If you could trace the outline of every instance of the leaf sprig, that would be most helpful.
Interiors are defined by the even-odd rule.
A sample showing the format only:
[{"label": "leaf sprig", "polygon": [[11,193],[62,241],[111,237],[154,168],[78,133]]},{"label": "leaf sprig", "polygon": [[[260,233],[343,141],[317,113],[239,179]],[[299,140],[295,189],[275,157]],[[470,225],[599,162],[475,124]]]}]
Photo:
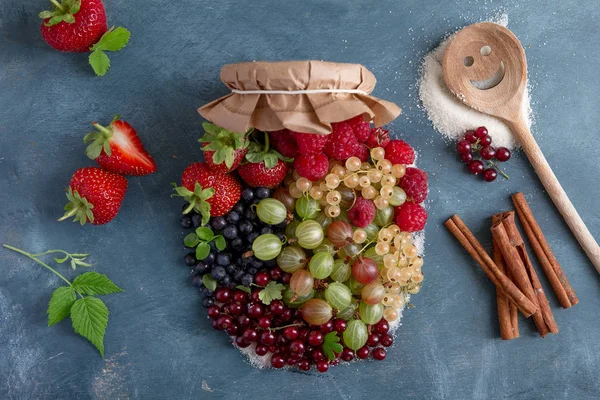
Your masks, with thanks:
[{"label": "leaf sprig", "polygon": [[285,285],[271,281],[264,287],[264,289],[259,292],[259,298],[263,304],[268,305],[274,300],[278,299],[282,299],[282,293],[285,289]]},{"label": "leaf sprig", "polygon": [[52,326],[70,316],[73,328],[76,332],[90,341],[98,350],[104,358],[104,345],[103,341],[108,321],[109,312],[103,301],[95,296],[123,292],[123,290],[113,283],[106,275],[90,271],[79,275],[71,282],[56,270],[38,258],[49,254],[60,253],[65,255],[61,258],[53,258],[59,265],[69,260],[73,269],[79,266],[88,267],[92,265],[83,261],[90,254],[70,253],[63,250],[49,250],[42,253],[33,254],[4,243],[3,247],[26,256],[49,270],[65,282],[68,286],[61,286],[54,290],[48,305],[48,326]]},{"label": "leaf sprig", "polygon": [[322,346],[323,351],[329,360],[333,361],[336,357],[334,353],[341,353],[344,347],[340,343],[340,338],[335,331],[327,334],[324,339]]},{"label": "leaf sprig", "polygon": [[105,51],[117,52],[127,45],[131,35],[129,31],[125,28],[121,27],[116,28],[112,27],[101,37],[101,39],[90,48],[91,53],[89,56],[89,62],[97,76],[104,76],[110,67],[110,59],[105,53]]},{"label": "leaf sprig", "polygon": [[209,227],[198,227],[195,231],[185,236],[184,241],[185,246],[196,249],[196,257],[198,260],[202,260],[207,257],[210,251],[210,247],[209,243],[214,240],[216,248],[220,251],[224,250],[226,246],[226,241],[222,235],[214,235],[214,233]]}]

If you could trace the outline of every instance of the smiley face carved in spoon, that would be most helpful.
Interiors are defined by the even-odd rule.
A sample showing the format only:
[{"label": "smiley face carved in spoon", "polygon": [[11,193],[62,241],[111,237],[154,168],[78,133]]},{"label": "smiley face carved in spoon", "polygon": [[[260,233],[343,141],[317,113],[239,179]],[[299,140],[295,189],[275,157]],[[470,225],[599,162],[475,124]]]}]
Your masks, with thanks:
[{"label": "smiley face carved in spoon", "polygon": [[448,85],[449,89],[465,102],[471,105],[482,102],[469,100],[485,99],[485,102],[494,105],[505,104],[509,102],[513,92],[505,89],[521,84],[521,78],[526,72],[521,64],[513,62],[517,57],[523,57],[522,48],[511,45],[511,41],[504,38],[510,31],[499,25],[491,23],[478,23],[470,26],[457,33],[446,49],[443,60],[444,80],[448,82],[447,76],[451,76],[452,85]]}]

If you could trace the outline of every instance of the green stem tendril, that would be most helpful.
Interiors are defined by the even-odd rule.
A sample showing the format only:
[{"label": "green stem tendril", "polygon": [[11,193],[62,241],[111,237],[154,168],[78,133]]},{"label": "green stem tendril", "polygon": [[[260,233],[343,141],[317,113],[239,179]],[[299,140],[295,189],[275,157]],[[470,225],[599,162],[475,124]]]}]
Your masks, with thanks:
[{"label": "green stem tendril", "polygon": [[[42,261],[35,257],[45,253],[37,254],[32,254],[25,251],[9,245],[7,244],[3,244],[3,247],[21,254],[26,256],[36,262],[43,266],[49,270],[65,282],[72,287],[72,283],[61,274],[57,271]],[[81,293],[76,292],[82,297]],[[54,249],[53,252],[57,252]],[[44,252],[47,253],[49,252]]]},{"label": "green stem tendril", "polygon": [[56,0],[50,0],[53,5],[58,9],[59,9],[59,10],[64,12],[65,10],[63,6]]}]

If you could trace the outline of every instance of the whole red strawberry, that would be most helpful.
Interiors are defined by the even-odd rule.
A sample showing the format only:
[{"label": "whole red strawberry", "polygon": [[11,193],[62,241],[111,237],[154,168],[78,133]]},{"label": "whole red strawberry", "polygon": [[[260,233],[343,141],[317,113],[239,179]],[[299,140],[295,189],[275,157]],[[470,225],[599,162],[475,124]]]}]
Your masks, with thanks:
[{"label": "whole red strawberry", "polygon": [[241,196],[241,185],[234,176],[213,171],[204,162],[197,162],[188,166],[184,171],[182,175],[182,187],[175,187],[176,195],[182,197],[189,202],[189,206],[183,213],[189,213],[192,209],[202,215],[202,225],[206,224],[211,216],[221,216],[230,211],[239,200]]},{"label": "whole red strawberry", "polygon": [[288,170],[286,161],[292,161],[276,151],[269,146],[269,135],[266,133],[263,134],[264,141],[264,145],[255,141],[250,144],[246,158],[246,163],[240,165],[237,171],[243,181],[251,187],[260,187],[275,188],[282,182],[286,175]]},{"label": "whole red strawberry", "polygon": [[225,173],[233,171],[239,166],[247,152],[249,143],[247,136],[251,131],[242,134],[230,131],[219,127],[210,123],[206,122],[202,124],[206,133],[199,140],[203,145],[202,149],[204,153],[205,162],[212,171]]},{"label": "whole red strawberry", "polygon": [[371,132],[370,123],[363,120],[363,117],[359,115],[347,121],[351,127],[354,133],[356,138],[361,142],[365,142],[369,139]]},{"label": "whole red strawberry", "polygon": [[88,157],[96,160],[100,166],[110,171],[121,174],[138,176],[147,175],[155,172],[157,168],[153,159],[144,148],[139,137],[134,129],[128,122],[119,119],[121,115],[116,115],[108,127],[105,127],[97,123],[92,124],[99,130],[87,134],[84,138],[84,143],[90,143],[86,150]]},{"label": "whole red strawberry", "polygon": [[427,212],[421,205],[408,201],[394,208],[395,216],[395,222],[402,232],[415,232],[424,229],[427,219]]},{"label": "whole red strawberry", "polygon": [[359,143],[350,125],[345,122],[332,124],[332,132],[330,136],[330,139],[324,147],[324,153],[328,156],[337,160],[344,161],[353,155]]},{"label": "whole red strawberry", "polygon": [[308,179],[311,181],[318,181],[326,176],[329,168],[329,161],[327,155],[320,153],[315,154],[299,155],[294,160],[294,168],[299,175]]},{"label": "whole red strawberry", "polygon": [[86,52],[90,51],[90,47],[100,40],[103,35],[108,29],[106,15],[104,6],[101,0],[64,0],[60,3],[56,0],[51,0],[54,8],[50,11],[43,11],[39,16],[44,20],[41,26],[41,31],[43,39],[52,47],[57,50],[67,52]]},{"label": "whole red strawberry", "polygon": [[298,152],[303,155],[321,153],[324,147],[329,140],[330,135],[322,135],[310,133],[304,133],[291,131],[291,136],[295,139],[298,148]]},{"label": "whole red strawberry", "polygon": [[384,129],[380,128],[372,128],[369,137],[365,143],[369,148],[384,147],[390,142],[389,131]]},{"label": "whole red strawberry", "polygon": [[405,164],[409,165],[414,163],[415,159],[415,152],[413,148],[406,142],[402,140],[392,140],[384,147],[385,151],[385,158],[390,161],[394,164]]},{"label": "whole red strawberry", "polygon": [[407,166],[405,174],[400,180],[398,185],[405,191],[408,198],[412,198],[415,203],[421,203],[427,198],[428,192],[428,176],[426,172],[417,168]]},{"label": "whole red strawberry", "polygon": [[65,214],[58,220],[61,221],[73,216],[75,221],[79,221],[82,226],[87,222],[97,225],[105,224],[110,221],[117,215],[126,192],[128,185],[127,179],[122,176],[100,168],[94,167],[85,167],[76,171],[71,178],[70,182],[66,195],[69,202],[65,207]]}]

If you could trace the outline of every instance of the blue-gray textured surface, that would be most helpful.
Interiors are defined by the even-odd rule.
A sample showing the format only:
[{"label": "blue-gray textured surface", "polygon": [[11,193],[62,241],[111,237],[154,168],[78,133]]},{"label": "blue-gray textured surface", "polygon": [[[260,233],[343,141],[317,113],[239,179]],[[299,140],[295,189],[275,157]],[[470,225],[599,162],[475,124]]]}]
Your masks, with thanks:
[{"label": "blue-gray textured surface", "polygon": [[[556,399],[591,399],[600,397],[600,304],[598,276],[561,220],[521,153],[505,166],[512,180],[486,184],[467,175],[455,159],[453,146],[442,141],[419,108],[415,83],[421,58],[446,32],[506,10],[511,28],[526,47],[533,90],[536,137],[560,180],[594,235],[600,237],[597,134],[600,118],[598,111],[599,7],[596,0],[504,2],[498,1],[291,1],[206,1],[106,0],[110,24],[127,26],[134,36],[125,50],[111,56],[113,66],[104,78],[93,77],[84,56],[54,52],[40,39],[37,13],[48,5],[45,0],[4,0],[0,13],[0,241],[34,251],[55,248],[92,252],[96,270],[106,273],[127,292],[105,298],[111,311],[104,359],[65,322],[48,329],[46,325],[46,304],[58,280],[32,261],[6,250],[0,251],[0,398],[22,399],[213,398],[315,398]],[[423,291],[412,299],[416,307],[406,312],[396,343],[384,362],[368,362],[335,368],[323,375],[252,369],[221,333],[213,331],[203,316],[199,295],[187,282],[187,270],[182,264],[181,231],[178,226],[179,200],[171,198],[169,182],[177,180],[185,165],[199,158],[197,139],[202,129],[197,107],[226,93],[217,76],[222,64],[254,60],[315,59],[362,63],[374,72],[379,82],[374,94],[400,104],[405,113],[391,125],[392,132],[408,140],[420,151],[419,164],[430,173],[431,190]],[[548,294],[561,334],[540,340],[530,321],[521,320],[522,338],[505,343],[499,339],[493,286],[441,225],[451,213],[459,213],[478,236],[489,246],[488,216],[510,206],[509,193],[524,191],[582,303],[569,310],[560,309],[553,293]],[[106,122],[118,111],[137,128],[160,168],[153,176],[133,178],[120,214],[110,225],[97,227],[55,222],[65,200],[63,191],[74,169],[92,164],[84,154],[81,139],[93,120]]]}]

